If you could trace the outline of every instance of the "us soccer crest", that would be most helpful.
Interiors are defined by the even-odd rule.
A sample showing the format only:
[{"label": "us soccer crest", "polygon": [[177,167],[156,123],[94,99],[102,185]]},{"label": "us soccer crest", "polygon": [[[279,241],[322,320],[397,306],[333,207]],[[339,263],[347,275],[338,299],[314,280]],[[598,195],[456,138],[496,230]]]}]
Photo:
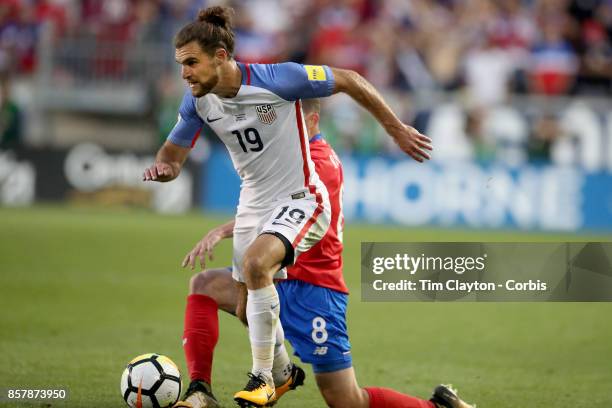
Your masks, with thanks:
[{"label": "us soccer crest", "polygon": [[270,104],[263,105],[259,105],[255,107],[257,114],[258,118],[261,122],[265,124],[270,125],[276,120],[277,116],[274,107]]}]

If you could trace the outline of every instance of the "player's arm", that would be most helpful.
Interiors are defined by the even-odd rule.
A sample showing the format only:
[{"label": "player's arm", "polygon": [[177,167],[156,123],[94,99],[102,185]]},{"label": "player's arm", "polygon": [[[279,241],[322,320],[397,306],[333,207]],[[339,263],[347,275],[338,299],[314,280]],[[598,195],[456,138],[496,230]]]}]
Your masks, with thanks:
[{"label": "player's arm", "polygon": [[207,233],[194,247],[185,257],[182,263],[182,267],[185,267],[189,265],[192,270],[195,268],[196,257],[198,259],[202,270],[205,268],[205,259],[208,254],[209,260],[213,260],[213,249],[221,240],[232,237],[235,223],[235,219],[215,228]]},{"label": "player's arm", "polygon": [[372,114],[403,151],[417,161],[422,162],[430,157],[426,150],[432,150],[431,139],[424,135],[414,128],[401,122],[382,97],[375,87],[359,74],[353,71],[335,68],[331,68],[335,82],[333,93],[344,92]]},{"label": "player's arm", "polygon": [[178,177],[189,153],[200,133],[203,126],[203,121],[198,115],[195,104],[195,100],[190,91],[186,91],[183,97],[179,110],[178,121],[170,133],[166,141],[159,150],[156,156],[155,164],[146,169],[143,176],[144,181],[148,180],[162,182],[170,181]]},{"label": "player's arm", "polygon": [[191,149],[189,148],[177,145],[170,141],[166,141],[159,150],[156,157],[155,163],[144,171],[143,180],[146,181],[151,181],[166,182],[175,179],[180,173],[180,171]]},{"label": "player's arm", "polygon": [[304,65],[292,63],[258,65],[252,70],[254,81],[259,81],[257,85],[267,87],[286,100],[290,101],[304,99],[326,97],[339,92],[346,93],[373,115],[396,142],[403,151],[419,162],[429,159],[428,150],[432,150],[430,139],[413,128],[402,123],[393,112],[376,89],[357,72],[324,66]]}]

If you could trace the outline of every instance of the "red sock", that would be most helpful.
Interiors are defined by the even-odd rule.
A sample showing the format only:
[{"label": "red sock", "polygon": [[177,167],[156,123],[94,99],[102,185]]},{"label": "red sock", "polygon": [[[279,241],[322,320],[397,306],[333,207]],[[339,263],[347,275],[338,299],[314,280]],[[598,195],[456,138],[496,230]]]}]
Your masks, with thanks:
[{"label": "red sock", "polygon": [[391,389],[375,387],[367,387],[365,389],[369,396],[369,408],[436,408],[436,406],[431,402],[400,393]]},{"label": "red sock", "polygon": [[203,380],[211,385],[211,377],[213,354],[219,335],[218,310],[218,306],[215,300],[207,296],[198,294],[192,294],[187,297],[187,304],[185,314],[185,321],[184,328],[183,343],[189,375],[191,380]]}]

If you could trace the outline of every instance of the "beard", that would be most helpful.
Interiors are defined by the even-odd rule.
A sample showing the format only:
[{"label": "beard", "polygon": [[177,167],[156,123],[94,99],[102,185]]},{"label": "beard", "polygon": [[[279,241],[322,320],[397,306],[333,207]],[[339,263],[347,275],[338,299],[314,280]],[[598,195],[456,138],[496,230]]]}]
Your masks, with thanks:
[{"label": "beard", "polygon": [[218,77],[214,76],[216,77],[211,78],[207,81],[202,83],[203,82],[197,82],[191,89],[193,96],[198,98],[204,96],[209,93],[210,93],[213,88],[217,85],[218,81]]}]

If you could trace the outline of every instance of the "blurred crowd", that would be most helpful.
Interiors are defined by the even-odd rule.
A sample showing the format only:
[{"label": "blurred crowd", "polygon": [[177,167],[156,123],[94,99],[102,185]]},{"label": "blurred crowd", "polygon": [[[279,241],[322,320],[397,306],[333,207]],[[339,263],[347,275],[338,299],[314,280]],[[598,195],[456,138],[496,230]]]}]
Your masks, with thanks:
[{"label": "blurred crowd", "polygon": [[[225,4],[235,8],[236,59],[247,62],[270,62],[284,60],[315,64],[320,63],[357,70],[378,87],[405,91],[417,96],[443,91],[462,92],[475,108],[502,103],[512,94],[563,95],[609,95],[612,83],[612,0],[244,0],[222,1],[188,0],[0,0],[0,73],[27,76],[35,72],[37,64],[37,46],[43,28],[51,21],[55,38],[67,36],[128,44],[143,43],[164,44],[165,51],[178,28],[195,17],[199,9],[213,4]],[[172,55],[164,52],[171,66]]]},{"label": "blurred crowd", "polygon": [[159,43],[169,41],[180,26],[194,17],[199,9],[211,4],[228,4],[236,9],[237,58],[249,62],[268,62],[282,60],[327,64],[355,69],[378,85],[417,92],[434,89],[452,90],[467,86],[483,104],[501,101],[508,91],[549,94],[601,93],[609,91],[612,74],[612,1],[606,0],[240,0],[215,2],[199,0],[0,0],[0,69],[11,69],[23,74],[31,73],[36,65],[36,47],[40,29],[44,22],[52,22],[57,36],[70,35],[130,43],[147,41]]}]

